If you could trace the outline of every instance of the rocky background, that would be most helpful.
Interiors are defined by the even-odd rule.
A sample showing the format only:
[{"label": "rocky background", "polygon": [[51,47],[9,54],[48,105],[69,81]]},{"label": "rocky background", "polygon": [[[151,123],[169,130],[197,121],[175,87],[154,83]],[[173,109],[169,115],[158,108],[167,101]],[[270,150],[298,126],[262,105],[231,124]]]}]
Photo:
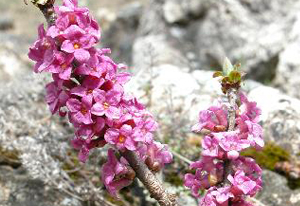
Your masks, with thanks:
[{"label": "rocky background", "polygon": [[[112,58],[119,62],[126,62],[134,76],[127,89],[140,98],[156,116],[161,126],[156,138],[169,144],[174,154],[174,163],[168,166],[160,176],[168,188],[179,195],[181,204],[196,206],[196,202],[182,185],[182,176],[188,168],[188,160],[196,160],[200,151],[201,136],[190,133],[190,129],[197,119],[198,111],[205,108],[221,95],[218,82],[212,78],[212,70],[219,70],[225,55],[235,62],[241,62],[248,79],[243,88],[249,95],[250,99],[257,101],[263,112],[261,120],[267,145],[262,152],[246,151],[244,155],[255,157],[264,170],[264,190],[256,196],[257,205],[276,206],[300,206],[300,200],[300,36],[300,0],[294,0],[120,0],[79,0],[80,4],[88,6],[101,25],[103,34],[101,47],[112,47]],[[77,152],[71,149],[68,141],[72,136],[73,130],[66,120],[51,115],[44,100],[44,86],[49,79],[47,75],[33,74],[32,65],[27,56],[29,45],[33,43],[37,34],[37,25],[45,21],[42,16],[32,5],[26,6],[22,0],[0,0],[0,167],[0,206],[81,206],[98,205],[151,206],[155,204],[137,180],[130,188],[122,190],[119,200],[111,198],[106,192],[99,179],[100,166],[104,160],[105,150],[94,151],[89,162],[83,165],[77,161]]]}]

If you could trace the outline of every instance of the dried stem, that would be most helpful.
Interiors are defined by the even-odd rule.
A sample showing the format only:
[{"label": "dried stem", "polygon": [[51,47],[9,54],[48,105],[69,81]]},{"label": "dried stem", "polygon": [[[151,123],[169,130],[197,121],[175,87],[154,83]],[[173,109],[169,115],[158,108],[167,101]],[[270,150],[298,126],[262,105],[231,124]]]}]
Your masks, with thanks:
[{"label": "dried stem", "polygon": [[54,6],[55,0],[51,0],[43,1],[44,2],[37,0],[31,0],[32,3],[40,9],[44,16],[47,21],[49,27],[55,23],[56,17],[54,10]]},{"label": "dried stem", "polygon": [[158,202],[160,206],[178,206],[176,199],[176,195],[170,194],[164,189],[162,185],[155,176],[148,168],[138,157],[134,152],[128,150],[124,152],[121,152],[122,156],[128,161],[130,165],[136,173],[136,174],[138,178],[144,185],[149,192],[152,198],[156,199]]},{"label": "dried stem", "polygon": [[[233,88],[232,88],[228,90],[227,95],[229,101],[228,118],[228,130],[226,131],[234,131],[236,122],[235,120],[236,118],[236,108],[237,94],[237,90]],[[231,172],[231,161],[229,160],[224,160],[224,170],[223,179],[223,183],[227,182],[226,178]],[[232,205],[230,200],[229,198],[228,205],[229,206],[231,206]]]},{"label": "dried stem", "polygon": [[229,105],[228,116],[228,121],[229,125],[228,127],[228,131],[233,131],[235,127],[236,122],[235,121],[236,108],[237,94],[237,90],[235,89],[229,89],[227,93],[228,98],[230,106]]}]

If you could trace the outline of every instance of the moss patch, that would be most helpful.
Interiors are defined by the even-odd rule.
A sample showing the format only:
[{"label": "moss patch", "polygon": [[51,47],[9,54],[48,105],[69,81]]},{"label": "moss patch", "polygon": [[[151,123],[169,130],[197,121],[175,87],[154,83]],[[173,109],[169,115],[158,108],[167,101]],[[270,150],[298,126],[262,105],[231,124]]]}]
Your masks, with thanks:
[{"label": "moss patch", "polygon": [[179,175],[179,173],[175,173],[171,172],[173,173],[168,173],[165,177],[165,181],[170,183],[171,184],[178,187],[178,186],[182,186],[183,184],[183,180]]},{"label": "moss patch", "polygon": [[241,154],[242,156],[246,156],[254,158],[257,162],[258,164],[264,168],[274,171],[275,171],[275,165],[277,162],[288,161],[290,158],[290,154],[282,148],[274,143],[272,142],[268,142],[262,150],[263,151],[256,151],[256,150],[252,148],[244,150]]}]

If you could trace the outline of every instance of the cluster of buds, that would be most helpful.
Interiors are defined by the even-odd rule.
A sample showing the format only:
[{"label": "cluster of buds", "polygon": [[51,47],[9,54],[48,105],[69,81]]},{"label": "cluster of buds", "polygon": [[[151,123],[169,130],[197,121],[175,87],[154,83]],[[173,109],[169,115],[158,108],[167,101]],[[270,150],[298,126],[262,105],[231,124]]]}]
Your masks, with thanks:
[{"label": "cluster of buds", "polygon": [[[202,139],[202,156],[200,160],[191,164],[191,169],[196,170],[194,174],[190,173],[186,174],[184,179],[185,186],[191,189],[193,195],[199,198],[202,191],[207,190],[205,196],[201,198],[199,206],[251,206],[252,204],[246,201],[244,197],[253,196],[261,189],[262,183],[261,175],[262,171],[253,159],[246,157],[240,156],[240,152],[246,148],[253,147],[260,150],[264,145],[262,137],[262,129],[258,122],[261,111],[255,102],[250,102],[243,93],[238,91],[243,74],[238,70],[239,66],[232,66],[228,59],[225,60],[224,72],[215,72],[214,77],[221,77],[222,91],[227,95],[233,91],[237,98],[233,106],[226,102],[219,101],[216,106],[212,106],[206,110],[200,111],[198,123],[191,129],[195,132],[205,132],[206,136]],[[231,130],[230,128],[230,108],[233,108],[235,121]]]},{"label": "cluster of buds", "polygon": [[98,49],[94,46],[100,41],[100,30],[98,24],[91,16],[88,9],[78,7],[78,0],[64,0],[62,6],[54,6],[56,17],[55,23],[45,30],[43,24],[38,27],[38,39],[30,49],[29,56],[35,63],[34,71],[38,73],[43,71],[52,73],[53,81],[46,86],[46,100],[53,115],[57,113],[61,116],[67,116],[69,120],[75,127],[75,136],[71,141],[74,148],[79,150],[79,158],[83,163],[87,160],[91,150],[108,145],[112,148],[108,150],[108,161],[103,165],[102,174],[102,180],[109,192],[114,195],[120,189],[130,184],[135,177],[135,173],[124,158],[117,158],[116,152],[133,151],[141,158],[152,171],[159,171],[164,165],[172,161],[172,156],[167,147],[153,140],[153,134],[157,129],[157,123],[150,112],[134,97],[124,92],[123,86],[130,78],[130,74],[124,71],[126,67],[121,64],[116,64],[107,55],[111,49]]}]

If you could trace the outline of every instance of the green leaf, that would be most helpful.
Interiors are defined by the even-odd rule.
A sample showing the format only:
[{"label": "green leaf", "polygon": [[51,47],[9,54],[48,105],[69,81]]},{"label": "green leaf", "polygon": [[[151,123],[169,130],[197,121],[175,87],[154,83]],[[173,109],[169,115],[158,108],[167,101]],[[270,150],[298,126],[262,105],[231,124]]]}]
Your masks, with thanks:
[{"label": "green leaf", "polygon": [[234,70],[234,68],[230,61],[226,56],[223,63],[223,68],[222,66],[223,70],[223,73],[227,76],[228,76],[230,72]]},{"label": "green leaf", "polygon": [[224,75],[223,74],[221,71],[220,71],[216,71],[215,73],[214,71],[213,78],[219,77]]},{"label": "green leaf", "polygon": [[239,71],[233,70],[235,71],[231,71],[229,75],[229,78],[231,82],[235,83],[239,81],[241,81],[241,75]]}]

